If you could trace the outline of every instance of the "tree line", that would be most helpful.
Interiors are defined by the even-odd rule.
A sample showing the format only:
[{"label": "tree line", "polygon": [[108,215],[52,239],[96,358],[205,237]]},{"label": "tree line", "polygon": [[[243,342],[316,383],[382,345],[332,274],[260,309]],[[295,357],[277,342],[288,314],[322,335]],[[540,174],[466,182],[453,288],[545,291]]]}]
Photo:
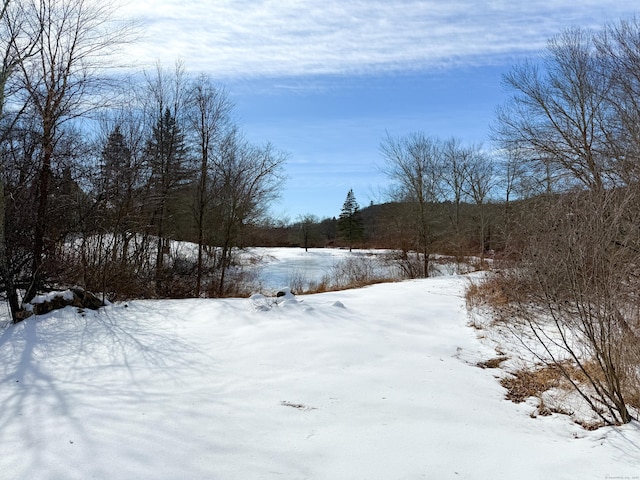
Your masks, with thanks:
[{"label": "tree line", "polygon": [[[255,146],[244,139],[240,126],[233,119],[233,103],[225,89],[206,75],[188,75],[180,62],[172,71],[158,64],[155,69],[125,76],[110,65],[117,49],[134,38],[132,25],[116,21],[113,3],[78,0],[3,1],[0,22],[0,52],[4,55],[0,75],[0,202],[0,271],[14,318],[20,309],[20,301],[29,302],[40,290],[60,284],[78,284],[85,288],[117,296],[142,296],[225,295],[233,282],[229,272],[235,260],[233,247],[241,245],[245,229],[262,216],[283,182],[282,168],[287,156],[269,144]],[[178,253],[170,240],[187,234],[197,244],[196,256]]]},{"label": "tree line", "polygon": [[387,135],[380,144],[380,151],[383,161],[381,168],[389,180],[385,202],[360,209],[352,189],[348,193],[338,218],[320,220],[312,215],[302,215],[295,224],[305,244],[371,247],[392,249],[396,251],[396,259],[408,278],[428,277],[431,271],[430,261],[437,252],[460,256],[476,255],[481,262],[488,251],[504,248],[507,234],[502,206],[497,206],[497,192],[501,189],[500,166],[496,164],[494,156],[480,145],[466,145],[458,138],[440,139],[418,131],[398,136]]}]

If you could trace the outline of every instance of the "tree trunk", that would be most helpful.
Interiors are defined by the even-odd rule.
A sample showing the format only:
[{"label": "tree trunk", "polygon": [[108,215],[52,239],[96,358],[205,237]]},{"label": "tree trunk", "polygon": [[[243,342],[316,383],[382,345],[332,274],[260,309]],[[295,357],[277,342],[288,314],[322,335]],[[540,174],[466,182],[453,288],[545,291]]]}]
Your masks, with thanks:
[{"label": "tree trunk", "polygon": [[218,290],[218,295],[223,296],[226,272],[227,268],[228,258],[228,251],[229,249],[226,243],[222,250],[220,264],[221,268],[220,273],[220,278]]},{"label": "tree trunk", "polygon": [[204,232],[204,213],[206,205],[207,173],[208,161],[206,145],[202,147],[203,154],[201,166],[200,179],[198,191],[198,217],[197,221],[198,231],[198,248],[197,271],[195,296],[200,298],[203,268]]},{"label": "tree trunk", "polygon": [[5,219],[6,205],[4,193],[4,182],[0,177],[0,273],[4,281],[8,301],[13,324],[19,321],[17,314],[20,307],[16,288],[13,277],[13,273],[11,270],[7,253],[6,234]]},{"label": "tree trunk", "polygon": [[43,277],[42,264],[46,231],[48,222],[46,217],[48,205],[48,200],[49,186],[51,174],[51,161],[53,150],[53,143],[46,134],[44,139],[49,138],[44,145],[44,149],[43,164],[40,173],[38,188],[38,198],[37,217],[34,235],[31,282],[25,294],[24,302],[29,303],[36,295],[38,290],[41,286]]}]

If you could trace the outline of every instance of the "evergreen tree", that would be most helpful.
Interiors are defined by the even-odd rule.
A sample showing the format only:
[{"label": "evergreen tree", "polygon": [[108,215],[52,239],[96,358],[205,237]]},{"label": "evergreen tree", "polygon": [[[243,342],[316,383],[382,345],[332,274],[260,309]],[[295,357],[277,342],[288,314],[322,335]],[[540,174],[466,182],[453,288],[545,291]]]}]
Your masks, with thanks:
[{"label": "evergreen tree", "polygon": [[[141,204],[137,196],[141,172],[134,154],[121,130],[120,126],[116,126],[109,135],[101,153],[100,176],[97,195],[106,214],[105,219],[108,226],[106,230],[112,231],[116,237],[115,242],[120,245],[121,258],[122,262],[126,263],[129,241],[137,224],[136,215]],[[115,248],[113,254],[115,259],[117,255]]]},{"label": "evergreen tree", "polygon": [[109,135],[102,151],[100,168],[101,172],[102,193],[113,202],[121,199],[126,194],[130,194],[125,190],[128,184],[128,180],[134,175],[131,169],[132,154],[120,129],[117,125]]},{"label": "evergreen tree", "polygon": [[188,178],[187,149],[184,135],[174,115],[167,108],[154,127],[146,149],[147,160],[150,171],[149,187],[152,210],[152,224],[156,226],[156,233],[158,241],[156,264],[158,275],[163,268],[163,259],[168,243],[165,237],[168,204],[177,187],[184,183]]},{"label": "evergreen tree", "polygon": [[339,217],[337,226],[339,235],[348,243],[350,251],[352,251],[353,243],[363,238],[364,229],[359,207],[352,189],[350,189],[343,205],[341,213]]}]

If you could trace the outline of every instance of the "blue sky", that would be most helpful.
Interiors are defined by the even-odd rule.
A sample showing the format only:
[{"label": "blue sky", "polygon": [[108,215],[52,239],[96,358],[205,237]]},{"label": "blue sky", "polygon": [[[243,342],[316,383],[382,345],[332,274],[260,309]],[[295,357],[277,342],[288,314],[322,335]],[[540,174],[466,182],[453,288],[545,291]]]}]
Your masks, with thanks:
[{"label": "blue sky", "polygon": [[640,12],[637,1],[593,0],[573,1],[511,0],[322,0],[139,0],[124,7],[124,14],[139,19],[143,37],[124,53],[139,65],[152,65],[159,59],[170,67],[177,59],[184,61],[189,71],[209,73],[227,89],[236,106],[235,113],[247,137],[258,144],[267,141],[290,155],[286,167],[287,180],[280,201],[273,205],[272,215],[294,221],[301,215],[312,214],[322,217],[338,216],[348,191],[352,188],[361,207],[386,200],[383,193],[389,182],[380,172],[379,144],[386,134],[401,135],[415,131],[443,138],[456,137],[467,143],[480,143],[490,149],[488,136],[496,107],[508,98],[500,79],[518,61],[538,55],[552,36],[573,25],[596,29]]}]

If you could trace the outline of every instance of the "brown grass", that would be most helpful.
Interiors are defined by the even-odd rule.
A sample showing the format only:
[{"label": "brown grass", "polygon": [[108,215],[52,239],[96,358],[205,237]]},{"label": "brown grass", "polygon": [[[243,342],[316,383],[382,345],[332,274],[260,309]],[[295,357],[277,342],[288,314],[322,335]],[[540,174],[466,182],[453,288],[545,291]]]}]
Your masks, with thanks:
[{"label": "brown grass", "polygon": [[[590,385],[590,378],[599,383],[605,383],[606,381],[603,370],[595,360],[588,360],[583,363],[583,370],[571,363],[565,362],[561,364],[569,376],[577,383],[583,385]],[[633,380],[623,383],[623,392],[627,404],[632,407],[638,409],[640,408],[640,386]],[[568,388],[569,382],[565,380]],[[624,378],[628,378],[625,374]]]},{"label": "brown grass", "polygon": [[466,306],[470,309],[480,306],[487,306],[495,309],[507,306],[510,302],[509,291],[509,286],[505,277],[499,273],[490,275],[479,282],[472,282],[467,289],[465,293]]},{"label": "brown grass", "polygon": [[516,403],[524,402],[527,398],[532,397],[541,398],[543,393],[552,388],[556,388],[561,386],[563,375],[559,367],[553,365],[551,366],[546,366],[536,370],[520,370],[514,373],[512,377],[503,378],[500,383],[507,389],[506,398]]},{"label": "brown grass", "polygon": [[353,282],[346,284],[335,285],[323,281],[312,285],[303,291],[303,294],[310,294],[330,292],[343,291],[351,289],[362,288],[367,286],[385,283],[394,283],[400,281],[400,280],[392,278],[375,278],[367,281]]}]

